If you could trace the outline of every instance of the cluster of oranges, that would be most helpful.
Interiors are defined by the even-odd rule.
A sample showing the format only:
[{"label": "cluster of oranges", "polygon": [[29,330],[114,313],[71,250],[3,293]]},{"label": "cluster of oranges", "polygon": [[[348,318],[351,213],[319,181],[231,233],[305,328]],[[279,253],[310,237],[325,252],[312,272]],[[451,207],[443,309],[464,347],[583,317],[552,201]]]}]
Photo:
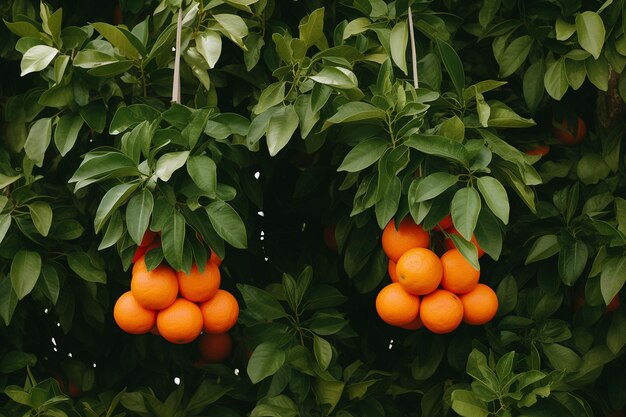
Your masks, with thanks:
[{"label": "cluster of oranges", "polygon": [[[376,308],[380,317],[388,324],[408,329],[418,329],[423,326],[437,334],[449,333],[456,329],[462,321],[471,325],[483,325],[494,317],[498,308],[498,300],[496,294],[489,286],[479,283],[480,271],[474,268],[455,247],[453,241],[449,237],[445,240],[446,252],[440,257],[430,249],[430,234],[414,222],[411,217],[407,217],[396,227],[393,218],[387,225],[382,236],[382,247],[389,259],[389,272],[392,282],[381,290],[376,299]],[[458,234],[449,215],[437,225],[436,229],[442,231],[447,235]],[[473,236],[472,241],[477,248],[479,257],[484,254]]]},{"label": "cluster of oranges", "polygon": [[148,236],[142,242],[135,257],[129,291],[121,295],[114,306],[114,318],[120,328],[129,334],[140,334],[151,332],[160,335],[171,343],[182,344],[193,342],[203,332],[199,345],[200,352],[205,362],[220,362],[228,356],[232,347],[232,342],[227,332],[236,323],[239,313],[238,302],[232,294],[220,288],[221,277],[219,267],[222,261],[212,252],[202,272],[194,263],[189,274],[182,271],[176,271],[164,262],[152,270],[148,272],[144,254],[149,248],[159,244],[153,242],[157,235]]}]

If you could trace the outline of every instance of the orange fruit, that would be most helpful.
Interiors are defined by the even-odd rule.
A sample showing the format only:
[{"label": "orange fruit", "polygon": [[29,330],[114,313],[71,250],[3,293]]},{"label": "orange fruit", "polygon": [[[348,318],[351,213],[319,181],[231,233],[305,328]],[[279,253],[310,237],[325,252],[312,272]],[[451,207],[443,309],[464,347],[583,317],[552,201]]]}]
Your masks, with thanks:
[{"label": "orange fruit", "polygon": [[420,298],[405,291],[400,283],[391,283],[384,287],[378,294],[376,300],[376,310],[381,319],[392,326],[403,326],[412,323],[418,315],[420,306]]},{"label": "orange fruit", "polygon": [[214,263],[217,267],[221,266],[222,261],[215,253],[211,248],[210,250],[210,262]]},{"label": "orange fruit", "polygon": [[[471,241],[477,249],[478,254],[478,258],[481,258],[484,254],[485,253],[483,249],[479,246],[476,240],[475,235],[472,235]],[[449,250],[455,248],[456,248],[451,238],[447,237],[444,242],[446,249]],[[457,235],[463,238],[460,234],[456,228],[452,227],[449,229],[445,231],[448,233]]]},{"label": "orange fruit", "polygon": [[161,310],[171,305],[176,299],[178,292],[178,279],[175,271],[164,263],[160,265],[152,271],[147,271],[145,261],[145,257],[141,257],[135,264],[132,271],[132,276],[130,285],[132,293],[139,303],[146,308],[154,310]]},{"label": "orange fruit", "polygon": [[325,245],[331,250],[333,251],[337,251],[338,250],[338,246],[335,235],[335,227],[331,225],[326,225],[323,231],[323,237]]},{"label": "orange fruit", "polygon": [[215,334],[224,333],[231,329],[237,321],[239,313],[239,309],[238,302],[232,294],[225,290],[219,289],[214,297],[200,305],[201,310],[204,322],[204,330],[208,333]]},{"label": "orange fruit", "polygon": [[390,259],[388,261],[388,273],[390,277],[392,282],[398,282],[398,279],[396,271],[396,263]]},{"label": "orange fruit", "polygon": [[619,294],[617,294],[606,307],[605,312],[605,314],[608,313],[612,312],[618,309],[620,305],[620,299]]},{"label": "orange fruit", "polygon": [[385,228],[382,235],[382,246],[384,251],[389,258],[395,262],[407,251],[410,249],[419,247],[424,248],[428,247],[430,243],[430,235],[421,226],[416,224],[410,216],[403,219],[396,231],[394,218],[391,220]]},{"label": "orange fruit", "polygon": [[565,116],[558,127],[556,126],[553,127],[553,135],[562,143],[568,145],[574,145],[579,143],[583,141],[586,135],[587,130],[586,125],[583,119],[577,116],[577,126],[574,128],[569,126],[568,121]]},{"label": "orange fruit", "polygon": [[412,330],[417,330],[423,327],[423,324],[419,316],[419,314],[413,321],[405,325],[401,326],[403,329]]},{"label": "orange fruit", "polygon": [[157,237],[157,233],[152,231],[148,229],[144,234],[142,241],[139,246],[141,247],[145,247],[150,245],[156,238]]},{"label": "orange fruit", "polygon": [[533,148],[526,151],[525,153],[529,155],[539,155],[544,156],[548,154],[550,150],[550,146],[543,144],[545,145],[539,145]]},{"label": "orange fruit", "polygon": [[219,334],[203,334],[200,338],[198,348],[201,358],[208,363],[216,363],[223,362],[230,354],[232,350],[232,339],[228,333],[223,333]]},{"label": "orange fruit", "polygon": [[441,282],[443,271],[442,263],[435,253],[428,249],[424,248],[414,248],[409,250],[401,256],[396,265],[396,270],[398,281],[406,291],[415,295],[422,295],[427,294],[435,290]]},{"label": "orange fruit", "polygon": [[441,257],[441,261],[443,269],[443,273],[441,285],[446,290],[459,294],[467,293],[476,287],[478,283],[480,275],[480,271],[474,268],[465,258],[458,249],[450,249]]},{"label": "orange fruit", "polygon": [[153,249],[160,247],[160,240],[155,240],[157,241],[154,241],[150,244],[146,246],[138,246],[133,257],[132,262],[134,264],[142,257],[147,253]]},{"label": "orange fruit", "polygon": [[449,214],[441,220],[435,227],[436,230],[446,230],[454,226],[453,225],[452,219],[450,214]]},{"label": "orange fruit", "polygon": [[149,332],[156,323],[156,311],[145,308],[136,300],[131,291],[128,291],[119,297],[115,304],[113,312],[115,321],[120,328],[124,331],[131,334],[141,334]]},{"label": "orange fruit", "polygon": [[488,286],[484,284],[478,284],[473,290],[465,294],[460,295],[460,298],[463,305],[463,321],[471,325],[481,325],[490,321],[495,315],[498,309],[498,299],[496,293]]},{"label": "orange fruit", "polygon": [[195,263],[193,264],[189,275],[182,271],[177,272],[178,285],[181,296],[193,302],[203,302],[208,300],[216,294],[220,285],[220,272],[217,266],[208,260],[205,267],[204,272],[200,273]]},{"label": "orange fruit", "polygon": [[157,327],[160,334],[171,343],[182,344],[188,343],[194,340],[200,335],[203,325],[203,320],[202,313],[197,305],[192,302],[182,298],[178,298],[168,307],[158,312],[157,317]]},{"label": "orange fruit", "polygon": [[420,312],[420,317],[424,326],[432,332],[438,334],[450,333],[457,328],[463,319],[463,304],[457,295],[449,291],[442,289],[438,289],[433,292],[423,297]]}]

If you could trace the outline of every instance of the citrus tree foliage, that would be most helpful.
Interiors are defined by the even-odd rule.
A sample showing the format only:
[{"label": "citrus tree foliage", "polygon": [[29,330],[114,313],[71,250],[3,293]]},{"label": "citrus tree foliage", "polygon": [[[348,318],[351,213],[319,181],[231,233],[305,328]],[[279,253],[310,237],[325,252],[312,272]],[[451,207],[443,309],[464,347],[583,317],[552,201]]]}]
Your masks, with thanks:
[{"label": "citrus tree foliage", "polygon": [[[607,94],[622,106],[626,93],[626,4],[623,0],[591,1],[513,0],[451,1],[126,0],[107,2],[4,0],[0,2],[1,109],[0,195],[0,387],[4,391],[0,415],[83,416],[445,416],[603,416],[625,406],[624,357],[626,310],[605,307],[621,294],[626,277],[626,207],[624,177],[623,124],[609,129],[597,121],[595,99]],[[390,328],[375,315],[375,293],[389,278],[379,235],[388,222],[409,216],[429,230],[450,213],[457,232],[450,238],[499,295],[499,314],[491,324],[443,336]],[[145,255],[149,269],[165,261],[179,271],[207,261],[210,247],[223,260],[223,282],[244,306],[234,335],[236,351],[223,365],[196,365],[195,346],[173,346],[154,335],[125,336],[112,321],[112,303],[128,286],[132,256],[147,229],[161,233],[161,246]],[[590,131],[582,145],[567,148],[552,137],[553,126],[573,125],[577,114],[585,119]],[[182,14],[180,52],[181,102],[172,101],[178,13]],[[525,153],[541,143],[552,147],[545,157]],[[338,242],[336,252],[324,244],[324,231]],[[78,401],[66,396],[68,381],[78,389]],[[479,263],[472,236],[487,254]]]}]

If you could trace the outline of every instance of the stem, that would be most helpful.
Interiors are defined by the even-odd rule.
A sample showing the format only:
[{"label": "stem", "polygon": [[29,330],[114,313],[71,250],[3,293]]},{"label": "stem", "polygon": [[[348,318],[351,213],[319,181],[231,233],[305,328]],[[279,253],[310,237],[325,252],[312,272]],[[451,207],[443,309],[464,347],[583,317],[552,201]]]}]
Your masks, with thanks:
[{"label": "stem", "polygon": [[140,68],[141,78],[143,90],[143,96],[144,98],[147,97],[147,83],[146,76],[143,63],[143,59],[140,63]]},{"label": "stem", "polygon": [[387,126],[388,133],[389,132],[392,143],[392,147],[395,148],[396,146],[396,140],[393,131],[393,124],[390,116],[387,112],[386,122]]},{"label": "stem", "polygon": [[411,45],[412,63],[413,84],[415,89],[419,88],[418,72],[417,67],[417,57],[415,39],[412,11],[410,5],[408,8],[408,14],[409,32]]},{"label": "stem", "polygon": [[174,72],[172,94],[172,102],[180,103],[181,99],[180,86],[180,66],[181,52],[182,22],[182,5],[178,12],[177,35],[176,34],[175,61]]}]

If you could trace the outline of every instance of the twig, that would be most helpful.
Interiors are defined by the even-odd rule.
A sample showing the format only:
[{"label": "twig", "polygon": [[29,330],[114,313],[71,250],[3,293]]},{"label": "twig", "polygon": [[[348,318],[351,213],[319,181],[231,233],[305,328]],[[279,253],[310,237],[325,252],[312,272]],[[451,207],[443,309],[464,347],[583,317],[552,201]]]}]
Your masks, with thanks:
[{"label": "twig", "polygon": [[413,80],[414,88],[419,88],[418,74],[417,67],[417,57],[415,40],[412,10],[410,6],[408,8],[408,16],[409,30],[411,46],[412,62],[412,66]]},{"label": "twig", "polygon": [[178,12],[177,34],[176,38],[175,55],[174,72],[172,94],[172,102],[180,103],[181,99],[180,82],[180,71],[181,49],[182,22],[182,5]]}]

